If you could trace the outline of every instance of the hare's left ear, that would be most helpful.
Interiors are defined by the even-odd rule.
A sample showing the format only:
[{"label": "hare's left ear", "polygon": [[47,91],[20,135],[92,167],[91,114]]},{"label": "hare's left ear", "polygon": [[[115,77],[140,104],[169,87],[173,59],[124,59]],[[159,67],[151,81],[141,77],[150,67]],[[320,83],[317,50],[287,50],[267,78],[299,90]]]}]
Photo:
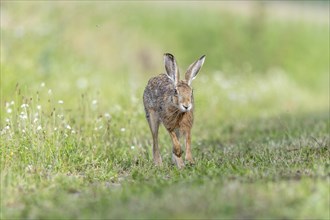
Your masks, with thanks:
[{"label": "hare's left ear", "polygon": [[188,85],[191,85],[192,80],[195,79],[195,78],[197,74],[201,68],[203,64],[205,59],[205,55],[204,55],[196,61],[190,65],[185,75],[185,79]]},{"label": "hare's left ear", "polygon": [[169,53],[165,53],[164,56],[164,61],[166,73],[170,79],[171,79],[175,86],[176,85],[177,85],[179,81],[179,71],[177,65],[177,63],[173,55]]}]

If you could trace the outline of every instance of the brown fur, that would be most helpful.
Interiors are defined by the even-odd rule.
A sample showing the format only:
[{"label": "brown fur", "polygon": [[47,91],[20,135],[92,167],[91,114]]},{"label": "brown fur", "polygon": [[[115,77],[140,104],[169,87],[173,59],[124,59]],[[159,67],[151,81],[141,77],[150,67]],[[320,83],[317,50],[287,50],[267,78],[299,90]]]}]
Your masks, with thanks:
[{"label": "brown fur", "polygon": [[162,160],[159,152],[158,143],[158,129],[161,122],[164,125],[171,137],[173,145],[173,160],[180,169],[184,166],[182,158],[182,152],[179,140],[181,134],[185,135],[186,155],[185,159],[192,163],[194,162],[191,153],[191,130],[193,123],[193,114],[194,102],[192,90],[190,84],[200,69],[204,61],[204,56],[198,60],[189,67],[185,76],[185,80],[179,80],[179,74],[174,56],[170,54],[164,54],[166,74],[161,74],[150,79],[144,91],[143,99],[146,115],[153,138],[153,154],[155,165],[162,165]]}]

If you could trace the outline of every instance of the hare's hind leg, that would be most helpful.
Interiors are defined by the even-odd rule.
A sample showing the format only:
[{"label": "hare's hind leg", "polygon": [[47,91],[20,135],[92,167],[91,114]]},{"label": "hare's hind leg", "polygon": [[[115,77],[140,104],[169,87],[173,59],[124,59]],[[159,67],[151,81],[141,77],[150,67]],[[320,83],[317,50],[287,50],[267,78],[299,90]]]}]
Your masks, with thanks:
[{"label": "hare's hind leg", "polygon": [[158,113],[153,110],[149,109],[150,110],[146,110],[146,114],[150,129],[152,134],[153,140],[153,158],[155,165],[162,165],[162,159],[159,151],[158,142],[158,135],[159,125],[160,123]]}]

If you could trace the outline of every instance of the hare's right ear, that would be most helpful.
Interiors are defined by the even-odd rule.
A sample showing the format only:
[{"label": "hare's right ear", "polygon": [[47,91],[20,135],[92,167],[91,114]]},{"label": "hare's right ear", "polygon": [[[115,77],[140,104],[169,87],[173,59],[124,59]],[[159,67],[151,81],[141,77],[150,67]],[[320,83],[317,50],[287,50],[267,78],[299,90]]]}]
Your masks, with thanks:
[{"label": "hare's right ear", "polygon": [[203,65],[203,64],[205,60],[205,55],[204,55],[196,61],[190,65],[185,75],[185,79],[188,85],[191,85],[192,80],[194,80],[197,74]]},{"label": "hare's right ear", "polygon": [[166,72],[166,73],[171,80],[172,80],[176,86],[179,81],[179,72],[176,61],[173,55],[169,53],[165,53],[164,56],[164,61]]}]

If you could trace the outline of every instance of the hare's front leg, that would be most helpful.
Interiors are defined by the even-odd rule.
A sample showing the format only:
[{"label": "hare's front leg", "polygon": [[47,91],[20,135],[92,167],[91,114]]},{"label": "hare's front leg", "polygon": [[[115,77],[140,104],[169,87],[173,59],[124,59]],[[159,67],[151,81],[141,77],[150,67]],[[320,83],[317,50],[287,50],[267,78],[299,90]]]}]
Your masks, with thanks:
[{"label": "hare's front leg", "polygon": [[194,164],[194,162],[191,151],[191,132],[190,130],[186,132],[185,135],[185,137],[186,141],[185,139],[186,151],[185,159],[187,162],[188,160],[190,164]]},{"label": "hare's front leg", "polygon": [[147,118],[152,135],[153,139],[153,158],[155,165],[159,166],[162,165],[162,159],[159,151],[158,140],[159,121],[158,113],[152,110],[149,110],[147,114]]},{"label": "hare's front leg", "polygon": [[175,132],[176,131],[170,131],[169,133],[171,137],[173,145],[173,149],[172,158],[173,161],[177,166],[180,169],[184,167],[184,163],[182,157],[182,152],[180,144],[177,136]]}]

